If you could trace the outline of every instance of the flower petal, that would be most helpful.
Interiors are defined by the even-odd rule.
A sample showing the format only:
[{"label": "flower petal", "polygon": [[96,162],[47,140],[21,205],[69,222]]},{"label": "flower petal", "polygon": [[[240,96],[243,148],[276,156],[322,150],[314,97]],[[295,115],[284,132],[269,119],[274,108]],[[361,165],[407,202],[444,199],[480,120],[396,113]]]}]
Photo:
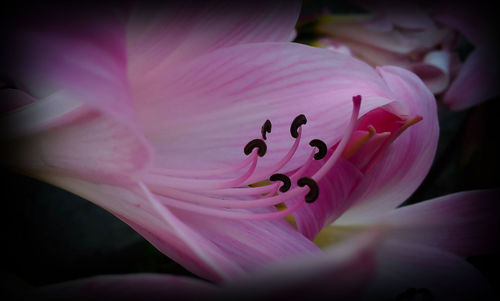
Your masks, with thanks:
[{"label": "flower petal", "polygon": [[468,56],[459,73],[452,83],[448,90],[445,94],[443,100],[452,110],[460,110],[468,108],[483,102],[500,94],[500,88],[496,81],[500,75],[498,69],[498,60],[491,50],[484,47],[478,47]]},{"label": "flower petal", "polygon": [[384,219],[384,224],[390,225],[391,237],[398,240],[431,246],[451,252],[463,257],[482,254],[498,249],[500,238],[492,229],[498,229],[500,225],[499,211],[500,207],[499,191],[491,190],[471,191],[457,193],[396,209],[389,213]]},{"label": "flower petal", "polygon": [[[15,155],[26,172],[37,172],[45,168],[51,172],[61,172],[89,180],[106,182],[129,181],[150,162],[151,151],[148,144],[138,129],[133,106],[129,95],[125,41],[125,25],[117,16],[92,13],[84,9],[78,12],[55,7],[53,12],[47,13],[41,21],[38,15],[25,24],[14,26],[14,33],[8,43],[10,64],[9,75],[19,83],[23,91],[9,96],[16,97],[24,93],[25,98],[30,97],[36,101],[9,113],[3,122],[8,125],[7,135],[14,139],[23,136],[17,143],[22,147],[29,147]],[[31,140],[27,135],[35,134]]]},{"label": "flower petal", "polygon": [[334,39],[347,44],[351,46],[348,41],[355,43],[365,44],[373,46],[381,49],[399,54],[407,54],[417,50],[429,49],[440,43],[446,36],[450,32],[446,29],[436,28],[434,29],[430,28],[424,31],[416,31],[404,32],[399,30],[383,31],[375,30],[360,22],[350,22],[336,22],[320,23],[317,28],[320,32],[330,36]]},{"label": "flower petal", "polygon": [[109,211],[125,222],[138,232],[162,252],[195,274],[213,281],[218,281],[238,276],[274,261],[300,254],[313,254],[320,251],[315,245],[295,230],[285,220],[271,221],[241,221],[221,219],[170,209],[164,206],[160,207],[154,205],[151,198],[161,199],[158,195],[147,195],[137,188],[105,185],[99,185],[79,180],[48,175],[43,180],[73,192],[91,201]]},{"label": "flower petal", "polygon": [[391,98],[399,100],[394,104],[402,107],[398,109],[406,112],[410,116],[419,115],[423,117],[422,121],[409,128],[396,139],[370,171],[365,176],[359,185],[354,191],[349,202],[354,205],[338,219],[334,224],[355,224],[374,219],[397,206],[409,197],[420,184],[426,175],[432,163],[437,146],[439,132],[435,99],[422,81],[414,74],[399,67],[385,66],[377,69],[395,95]]},{"label": "flower petal", "polygon": [[172,210],[178,217],[190,227],[198,232],[203,237],[214,243],[219,249],[220,254],[229,259],[235,262],[246,272],[255,271],[275,261],[283,260],[308,255],[313,256],[320,253],[320,249],[295,229],[284,219],[268,221],[234,220],[224,219],[185,212],[178,210]]},{"label": "flower petal", "polygon": [[127,26],[129,65],[129,74],[132,79],[143,82],[167,72],[176,64],[181,64],[200,55],[225,47],[241,44],[260,42],[287,42],[291,39],[300,8],[300,3],[296,1],[267,1],[232,3],[221,3],[213,1],[196,2],[184,1],[173,1],[156,6],[146,5],[134,7]]},{"label": "flower petal", "polygon": [[[339,140],[347,126],[352,109],[352,97],[359,94],[363,97],[361,113],[391,101],[386,97],[391,93],[379,76],[371,67],[351,57],[326,50],[292,43],[262,43],[224,48],[199,58],[191,63],[173,70],[159,81],[152,82],[141,90],[140,98],[149,101],[139,115],[143,130],[160,154],[156,163],[158,167],[196,170],[230,166],[244,159],[243,148],[248,142],[260,136],[261,125],[268,119],[273,123],[272,133],[268,135],[266,155],[260,159],[257,169],[277,162],[288,152],[294,141],[290,134],[290,126],[296,115],[305,114],[309,121],[304,127],[303,140],[321,139],[330,146]],[[312,149],[305,143],[301,143],[296,155],[286,169],[291,170],[303,164]]]},{"label": "flower petal", "polygon": [[[487,281],[474,267],[458,256],[435,248],[417,244],[404,243],[392,240],[387,240],[378,247],[376,253],[376,270],[373,281],[365,292],[366,300],[394,300],[401,297],[405,294],[415,298],[424,298],[430,294],[432,300],[490,300],[493,292]],[[413,294],[410,292],[413,287]]]},{"label": "flower petal", "polygon": [[[302,207],[295,211],[293,215],[298,229],[302,234],[312,241],[320,231],[326,226],[330,224],[342,214],[350,206],[349,197],[352,191],[361,180],[363,176],[359,169],[343,158],[340,158],[336,165],[329,171],[327,175],[320,180],[318,184],[320,193],[318,198],[315,202]],[[316,163],[318,166],[320,163]]]},{"label": "flower petal", "polygon": [[421,63],[413,64],[410,69],[413,72],[418,75],[431,91],[432,93],[437,94],[443,92],[448,86],[450,80],[449,76],[450,70],[451,55],[446,51],[432,51],[428,52]]},{"label": "flower petal", "polygon": [[342,242],[322,253],[311,256],[299,256],[291,261],[285,260],[275,263],[243,278],[225,284],[229,292],[237,292],[249,297],[253,300],[299,299],[318,300],[328,299],[343,300],[357,300],[373,274],[374,255],[372,251],[379,242],[379,236],[378,231],[374,230]]}]

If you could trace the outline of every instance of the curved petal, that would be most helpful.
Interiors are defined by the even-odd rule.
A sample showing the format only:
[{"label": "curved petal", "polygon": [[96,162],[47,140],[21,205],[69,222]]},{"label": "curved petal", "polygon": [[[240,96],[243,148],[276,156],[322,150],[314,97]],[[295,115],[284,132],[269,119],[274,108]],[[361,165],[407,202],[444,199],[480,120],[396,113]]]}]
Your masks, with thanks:
[{"label": "curved petal", "polygon": [[345,42],[349,41],[357,43],[370,45],[378,48],[398,54],[407,54],[417,50],[429,49],[440,43],[450,31],[447,29],[437,28],[433,29],[431,28],[424,31],[414,31],[406,32],[398,30],[384,31],[373,30],[360,22],[327,22],[318,24],[318,30],[323,33],[341,42]]},{"label": "curved petal", "polygon": [[139,5],[133,8],[131,16],[128,21],[127,29],[129,64],[129,74],[133,81],[147,82],[150,78],[166,73],[173,65],[180,64],[203,54],[225,47],[241,44],[260,42],[287,42],[291,39],[300,9],[300,3],[296,1],[266,1],[233,3],[229,2],[224,3],[213,1],[194,2],[188,1],[173,1],[156,5]]},{"label": "curved petal", "polygon": [[371,231],[337,244],[334,248],[328,249],[323,253],[312,256],[299,256],[292,260],[285,260],[275,263],[235,281],[226,282],[224,287],[229,293],[236,292],[241,295],[247,296],[253,300],[289,300],[301,299],[316,300],[330,299],[339,300],[357,300],[362,292],[369,282],[374,272],[374,255],[373,250],[379,242],[380,234],[376,231]]},{"label": "curved petal", "polygon": [[144,194],[138,188],[101,185],[65,177],[46,175],[43,180],[73,192],[91,201],[109,211],[125,222],[147,239],[162,252],[197,275],[215,281],[226,280],[262,266],[276,260],[300,254],[313,254],[320,251],[313,243],[304,237],[283,220],[279,221],[234,221],[198,215],[156,206],[152,198],[159,198],[159,196]]},{"label": "curved petal", "polygon": [[483,254],[497,249],[500,242],[498,234],[491,230],[500,228],[500,191],[490,190],[483,191],[470,191],[457,193],[396,209],[389,213],[382,221],[389,226],[391,238],[403,241],[427,245],[451,252],[463,257]]},{"label": "curved petal", "polygon": [[[16,170],[39,177],[44,173],[52,173],[85,179],[92,182],[113,184],[129,182],[139,178],[144,167],[148,165],[150,151],[145,141],[141,139],[139,134],[135,134],[130,130],[118,123],[97,113],[87,113],[58,127],[31,135],[13,138],[6,141],[8,146],[3,151],[7,153],[6,163]],[[39,107],[37,102],[31,105]],[[34,110],[34,114],[40,114]]]},{"label": "curved petal", "polygon": [[106,275],[80,279],[42,287],[23,293],[19,294],[20,300],[131,300],[198,300],[206,298],[217,291],[216,287],[200,280],[191,278],[161,274],[128,274],[126,275]]},{"label": "curved petal", "polygon": [[377,247],[375,261],[376,266],[374,278],[365,293],[366,300],[393,300],[407,296],[407,298],[426,298],[430,297],[434,300],[473,300],[477,299],[486,300],[493,296],[493,291],[484,277],[474,267],[458,256],[435,248],[416,244],[404,243],[392,240],[388,240]]},{"label": "curved petal", "polygon": [[[302,140],[307,142],[315,138],[321,139],[331,146],[339,140],[347,126],[352,109],[352,97],[360,94],[363,98],[361,113],[387,103],[390,92],[378,74],[369,66],[351,57],[326,50],[293,43],[261,43],[224,48],[199,58],[191,63],[175,69],[163,78],[144,87],[135,96],[149,101],[138,113],[145,133],[158,151],[157,167],[198,170],[236,164],[245,158],[242,149],[248,142],[260,136],[261,125],[268,119],[272,122],[272,133],[268,135],[266,155],[260,159],[257,169],[278,162],[288,151],[295,141],[290,135],[290,126],[296,115],[305,114],[309,121],[304,127]],[[289,171],[303,164],[311,150],[307,143],[301,143],[296,155],[286,167]]]},{"label": "curved petal", "polygon": [[423,117],[422,121],[409,128],[396,139],[370,171],[365,176],[359,185],[353,192],[348,202],[353,205],[334,223],[339,225],[344,224],[356,224],[375,219],[385,212],[393,209],[409,197],[420,184],[426,175],[432,163],[437,146],[439,132],[435,99],[425,85],[415,74],[398,67],[387,66],[376,68],[393,93],[392,98],[398,100],[394,105],[396,109],[411,116],[419,115]]},{"label": "curved petal", "polygon": [[[318,182],[320,194],[317,200],[313,203],[301,207],[296,211],[293,214],[298,230],[309,239],[313,240],[320,231],[326,226],[330,224],[342,214],[346,210],[352,205],[349,201],[349,197],[353,189],[357,186],[364,176],[362,172],[355,166],[341,157],[334,167],[329,171],[327,175]],[[321,163],[315,163],[316,166]],[[309,171],[305,174],[311,174]]]},{"label": "curved petal", "polygon": [[319,248],[295,229],[284,219],[268,221],[232,220],[206,216],[184,212],[177,210],[172,210],[177,216],[191,228],[196,230],[202,237],[208,239],[216,245],[223,256],[235,262],[246,272],[252,272],[264,267],[275,261],[291,259],[300,256],[315,256],[321,252]]},{"label": "curved petal", "polygon": [[428,52],[421,63],[413,64],[410,69],[412,71],[419,76],[431,91],[433,94],[438,94],[444,91],[448,86],[450,79],[450,68],[451,58],[450,54],[446,51],[432,51]]},{"label": "curved petal", "polygon": [[448,90],[445,94],[443,100],[452,110],[460,110],[468,108],[483,102],[500,94],[500,88],[496,81],[499,77],[498,60],[491,50],[484,47],[479,47],[470,54],[460,70],[458,75],[452,83]]},{"label": "curved petal", "polygon": [[133,109],[128,92],[127,65],[125,38],[125,24],[118,16],[108,15],[83,10],[78,12],[62,9],[49,13],[50,19],[34,20],[17,28],[16,35],[8,45],[11,54],[9,75],[19,80],[22,88],[35,98],[40,99],[49,97],[55,93],[58,97],[85,104],[126,124],[130,124],[133,119]]},{"label": "curved petal", "polygon": [[[33,98],[34,102],[9,113],[4,121],[9,127],[7,135],[12,137],[25,136],[19,141],[21,147],[27,146],[18,157],[23,167],[27,167],[31,173],[33,169],[46,168],[51,172],[55,172],[59,169],[62,173],[108,183],[118,180],[127,181],[144,168],[150,160],[151,152],[148,144],[138,129],[134,110],[130,99],[127,74],[127,62],[125,44],[125,25],[117,16],[61,9],[47,14],[51,18],[40,20],[38,17],[14,29],[15,35],[7,46],[11,50],[9,76],[20,80],[23,91],[9,97],[18,97],[20,93],[25,93],[24,97]],[[32,140],[27,135],[35,134]]]}]

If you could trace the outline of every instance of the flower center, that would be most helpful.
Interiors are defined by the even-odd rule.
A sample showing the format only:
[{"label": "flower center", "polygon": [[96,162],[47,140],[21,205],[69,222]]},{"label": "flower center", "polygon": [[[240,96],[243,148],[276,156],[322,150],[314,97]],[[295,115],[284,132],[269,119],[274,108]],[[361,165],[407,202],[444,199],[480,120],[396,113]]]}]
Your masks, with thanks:
[{"label": "flower center", "polygon": [[[260,220],[266,220],[282,218],[294,212],[306,203],[312,203],[318,198],[320,191],[317,183],[322,179],[341,157],[359,161],[364,169],[370,168],[386,148],[401,132],[415,121],[388,112],[382,111],[370,112],[358,120],[361,101],[361,96],[353,96],[353,108],[349,125],[340,142],[329,151],[326,144],[318,139],[311,140],[309,144],[314,149],[300,168],[286,174],[278,173],[293,157],[301,141],[302,127],[308,122],[304,115],[297,116],[290,125],[290,134],[295,140],[288,152],[276,164],[256,171],[258,158],[266,155],[267,147],[265,141],[272,130],[271,121],[266,120],[261,129],[261,137],[250,141],[243,149],[247,157],[239,163],[227,168],[198,171],[159,169],[152,170],[145,178],[145,184],[154,192],[161,203],[167,206],[196,213],[224,218]],[[312,174],[305,175],[313,161],[324,159],[324,164]],[[275,207],[286,203],[286,209],[279,210]],[[222,178],[228,174],[240,174],[232,178]],[[382,121],[387,117],[391,117],[393,121]],[[247,185],[258,182],[265,185]],[[369,156],[368,160],[362,161],[364,156]]]}]

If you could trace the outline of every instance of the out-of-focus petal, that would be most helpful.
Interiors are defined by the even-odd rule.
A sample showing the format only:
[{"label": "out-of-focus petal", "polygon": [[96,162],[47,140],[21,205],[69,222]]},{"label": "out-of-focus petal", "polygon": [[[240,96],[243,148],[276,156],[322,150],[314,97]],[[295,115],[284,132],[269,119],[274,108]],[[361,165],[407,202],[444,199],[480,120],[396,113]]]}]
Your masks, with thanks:
[{"label": "out-of-focus petal", "polygon": [[[36,172],[40,168],[102,182],[128,181],[144,168],[150,160],[151,152],[148,144],[138,129],[129,92],[125,38],[125,24],[118,15],[95,13],[89,15],[89,11],[60,10],[55,9],[40,20],[38,16],[21,25],[15,26],[7,44],[8,56],[1,59],[6,60],[10,77],[19,82],[23,91],[8,96],[17,97],[24,92],[26,97],[32,97],[35,101],[9,113],[2,122],[8,125],[6,136],[13,139],[11,145],[20,144],[27,149],[20,155],[14,154],[30,172]],[[33,139],[29,138],[28,134],[34,134]]]},{"label": "out-of-focus petal", "polygon": [[370,3],[369,2],[360,4],[365,8],[374,14],[372,19],[370,19],[364,23],[366,27],[378,31],[388,31],[393,30],[395,26],[406,29],[421,30],[425,30],[436,29],[436,25],[429,14],[418,5],[415,3],[409,2],[375,1]]},{"label": "out-of-focus petal", "polygon": [[[391,101],[387,96],[391,93],[379,75],[368,65],[348,56],[321,49],[298,44],[270,43],[251,44],[220,49],[178,68],[139,91],[137,96],[148,101],[138,112],[142,128],[159,153],[157,165],[164,168],[205,169],[234,164],[244,159],[243,148],[252,139],[259,138],[262,124],[268,119],[272,122],[272,133],[268,134],[266,155],[258,161],[257,175],[261,166],[268,166],[279,161],[288,151],[295,141],[290,135],[290,125],[297,115],[304,114],[309,120],[303,127],[302,141],[308,142],[313,139],[321,139],[330,146],[339,140],[347,126],[352,109],[352,96],[362,94],[361,114]],[[304,163],[312,148],[307,143],[301,143],[296,155],[286,167],[289,171]]]},{"label": "out-of-focus petal", "polygon": [[231,3],[224,3],[213,1],[205,1],[194,5],[189,1],[172,1],[167,3],[162,3],[158,5],[138,5],[132,9],[132,13],[127,26],[129,65],[129,74],[133,81],[145,82],[151,77],[164,74],[176,64],[181,64],[200,55],[225,47],[241,44],[260,42],[288,42],[292,36],[300,8],[300,3],[296,1],[267,1]]},{"label": "out-of-focus petal", "polygon": [[367,285],[374,270],[374,257],[373,249],[378,245],[380,236],[376,229],[342,242],[320,254],[312,256],[299,256],[291,261],[285,260],[273,264],[245,277],[232,282],[227,282],[227,288],[230,294],[234,292],[247,296],[252,300],[303,299],[321,300],[325,298],[339,300],[357,300],[363,289]]},{"label": "out-of-focus petal", "polygon": [[483,102],[500,94],[500,87],[497,82],[500,75],[498,67],[499,62],[492,50],[485,47],[478,47],[468,56],[459,73],[444,96],[443,101],[453,110],[459,110],[468,108]]},{"label": "out-of-focus petal", "polygon": [[242,272],[237,262],[228,258],[211,242],[197,233],[197,229],[192,229],[180,220],[166,207],[158,208],[139,187],[122,187],[114,185],[95,184],[91,182],[48,174],[44,174],[42,180],[70,191],[90,201],[112,213],[131,226],[165,254],[194,273],[204,278],[217,281]]},{"label": "out-of-focus petal", "polygon": [[[264,267],[272,262],[287,259],[293,259],[298,256],[315,256],[321,253],[320,249],[295,229],[284,219],[269,221],[231,220],[183,212],[179,210],[172,210],[181,220],[189,226],[197,231],[203,237],[214,243],[219,249],[220,254],[229,259],[235,262],[246,272],[252,272]],[[260,210],[260,214],[269,210]]]},{"label": "out-of-focus petal", "polygon": [[439,131],[435,98],[425,85],[415,74],[398,67],[387,66],[376,68],[393,92],[392,99],[399,100],[392,105],[401,114],[412,116],[418,115],[422,116],[423,120],[409,128],[394,141],[370,171],[365,176],[353,193],[349,202],[354,206],[344,213],[335,223],[340,225],[344,224],[348,225],[362,223],[367,220],[376,219],[382,214],[396,207],[410,196],[420,184],[429,170],[436,150]]},{"label": "out-of-focus petal", "polygon": [[[171,210],[161,204],[162,208],[155,207],[147,196],[137,188],[102,185],[62,177],[46,176],[44,180],[73,192],[89,200],[111,212],[132,227],[162,252],[192,272],[204,278],[214,281],[226,280],[232,277],[238,276],[274,261],[287,258],[301,254],[312,254],[320,251],[312,242],[303,236],[284,220],[272,221],[235,221],[189,213],[178,210]],[[158,200],[162,200],[160,195],[151,195]]]},{"label": "out-of-focus petal", "polygon": [[321,32],[349,45],[348,41],[365,44],[396,53],[401,54],[408,54],[413,51],[420,50],[429,49],[437,45],[445,38],[448,33],[448,29],[439,29],[424,31],[402,32],[397,30],[387,31],[378,31],[367,28],[364,24],[357,22],[325,22],[318,25],[318,30]]},{"label": "out-of-focus petal", "polygon": [[125,275],[105,275],[70,281],[43,287],[19,295],[20,300],[146,300],[193,300],[208,299],[213,300],[214,294],[217,290],[216,286],[210,284],[201,280],[186,277],[161,274],[129,274]]},{"label": "out-of-focus petal", "polygon": [[[409,298],[421,298],[425,300],[429,299],[429,292],[432,300],[490,300],[493,292],[487,281],[473,266],[454,254],[427,246],[402,242],[393,240],[386,240],[377,247],[375,261],[376,265],[374,278],[364,294],[364,300],[396,300],[410,293]],[[413,287],[415,295],[410,295]]]},{"label": "out-of-focus petal", "polygon": [[48,98],[55,94],[57,97],[85,104],[126,124],[130,124],[133,119],[133,109],[129,93],[127,74],[125,23],[117,17],[110,14],[105,16],[95,13],[89,16],[88,13],[70,11],[61,16],[62,12],[49,14],[50,21],[41,21],[33,20],[14,29],[15,37],[11,38],[8,45],[11,57],[5,58],[10,60],[10,76],[19,81],[22,89],[37,99]]},{"label": "out-of-focus petal", "polygon": [[[148,165],[150,158],[150,150],[147,143],[139,133],[135,133],[130,129],[117,122],[98,113],[87,112],[73,120],[74,112],[60,118],[57,122],[61,123],[65,120],[64,126],[60,126],[30,135],[19,137],[11,137],[3,150],[8,158],[5,163],[25,173],[38,177],[45,173],[52,173],[84,179],[93,182],[115,184],[133,181],[139,178],[143,169]],[[35,102],[22,109],[30,110],[30,106],[34,106],[38,109],[43,108],[46,103]],[[42,116],[44,111],[33,110],[31,114],[42,117],[50,117],[50,115]],[[14,123],[11,133],[20,130]]]},{"label": "out-of-focus petal", "polygon": [[391,238],[397,239],[402,241],[431,246],[454,253],[463,257],[482,254],[493,251],[498,248],[500,241],[498,234],[494,229],[500,229],[500,191],[470,191],[453,194],[393,210],[383,220],[384,224],[390,225]]},{"label": "out-of-focus petal", "polygon": [[438,94],[446,90],[448,86],[450,79],[450,62],[451,58],[450,54],[446,51],[432,51],[427,53],[421,63],[413,64],[409,69],[418,75],[431,91],[433,94]]}]

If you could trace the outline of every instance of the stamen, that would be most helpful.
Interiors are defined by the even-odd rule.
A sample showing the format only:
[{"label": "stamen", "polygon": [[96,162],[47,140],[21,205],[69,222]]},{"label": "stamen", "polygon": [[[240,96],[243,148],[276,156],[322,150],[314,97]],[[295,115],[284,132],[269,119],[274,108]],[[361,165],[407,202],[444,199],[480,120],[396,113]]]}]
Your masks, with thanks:
[{"label": "stamen", "polygon": [[293,121],[291,125],[290,130],[291,135],[293,138],[297,138],[298,136],[298,128],[301,126],[306,124],[307,122],[307,118],[302,114],[300,115],[298,115]]},{"label": "stamen", "polygon": [[258,154],[261,158],[262,157],[264,156],[267,150],[267,146],[265,142],[263,140],[259,139],[254,139],[247,144],[244,149],[244,153],[247,155],[249,155],[255,147],[259,147]]},{"label": "stamen", "polygon": [[310,146],[315,147],[319,150],[318,151],[314,156],[315,161],[316,160],[320,160],[326,156],[327,152],[327,147],[325,143],[321,140],[317,139],[314,139],[309,142]]},{"label": "stamen", "polygon": [[311,178],[307,177],[303,177],[298,180],[297,185],[301,187],[308,186],[310,190],[305,197],[305,201],[308,203],[312,203],[313,202],[318,198],[319,194],[319,187],[317,183]]},{"label": "stamen", "polygon": [[[261,220],[282,218],[294,212],[305,203],[313,203],[319,196],[319,187],[318,182],[334,165],[340,156],[345,150],[354,130],[360,109],[361,96],[353,96],[353,109],[351,119],[346,131],[340,142],[326,162],[311,176],[307,176],[313,161],[325,158],[328,154],[328,147],[324,142],[318,139],[314,139],[309,143],[313,148],[306,162],[292,172],[286,174],[276,173],[291,160],[300,143],[302,132],[302,125],[307,123],[306,117],[301,114],[294,119],[290,127],[290,134],[295,140],[291,147],[281,160],[272,166],[256,171],[258,156],[263,157],[267,151],[267,133],[271,133],[272,124],[268,119],[261,127],[262,139],[255,139],[247,143],[243,151],[249,157],[234,167],[215,170],[203,171],[201,175],[195,175],[190,178],[183,178],[176,175],[166,176],[160,171],[146,175],[144,179],[149,188],[154,190],[155,196],[161,201],[162,205],[201,214],[226,218]],[[257,208],[274,210],[274,206],[281,204],[288,204],[293,199],[297,200],[289,207],[282,211],[270,212],[243,211]],[[266,178],[270,179],[257,187],[248,187],[247,184],[261,181]],[[245,165],[250,167],[245,171],[235,177],[233,172],[241,170]],[[224,170],[231,171],[226,177],[222,176]],[[212,175],[222,175],[215,178],[201,178]],[[297,184],[292,189],[292,182]],[[416,122],[410,119],[407,123]]]},{"label": "stamen", "polygon": [[269,179],[274,182],[275,181],[280,181],[284,184],[280,187],[280,191],[283,193],[284,193],[290,189],[291,185],[291,181],[289,177],[283,174],[279,174],[279,173],[277,174],[273,174]]},{"label": "stamen", "polygon": [[266,120],[266,121],[263,125],[261,129],[262,138],[265,140],[267,139],[266,134],[267,133],[271,133],[272,128],[272,124],[271,124],[270,120]]},{"label": "stamen", "polygon": [[357,95],[352,98],[353,104],[353,110],[351,115],[351,119],[347,129],[342,139],[333,153],[327,161],[312,177],[315,181],[319,181],[322,177],[326,175],[327,173],[337,161],[340,156],[343,152],[348,143],[353,132],[357,121],[360,109],[361,100],[361,96]]}]

